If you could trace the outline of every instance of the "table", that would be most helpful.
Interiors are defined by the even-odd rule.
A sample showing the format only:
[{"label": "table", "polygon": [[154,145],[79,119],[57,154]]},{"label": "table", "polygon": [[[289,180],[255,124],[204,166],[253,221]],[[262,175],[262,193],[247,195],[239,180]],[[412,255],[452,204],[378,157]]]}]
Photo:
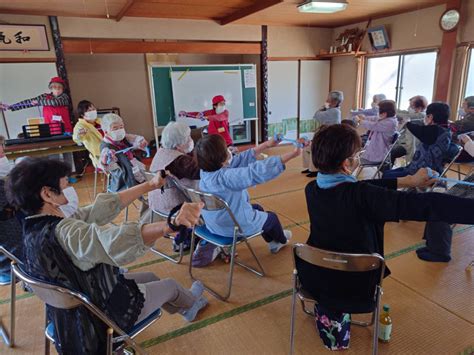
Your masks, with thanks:
[{"label": "table", "polygon": [[5,153],[6,157],[10,160],[14,160],[21,157],[30,156],[28,157],[46,156],[56,154],[72,153],[73,152],[84,151],[87,149],[83,146],[79,146],[71,139],[66,139],[64,140],[58,140],[30,143],[10,145],[5,147]]}]

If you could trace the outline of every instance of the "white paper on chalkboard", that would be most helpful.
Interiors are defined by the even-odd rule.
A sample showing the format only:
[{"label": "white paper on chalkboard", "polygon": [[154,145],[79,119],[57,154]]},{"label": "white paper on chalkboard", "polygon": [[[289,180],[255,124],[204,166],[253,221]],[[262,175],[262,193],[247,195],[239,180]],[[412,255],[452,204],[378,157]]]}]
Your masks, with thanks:
[{"label": "white paper on chalkboard", "polygon": [[256,86],[256,74],[255,69],[248,69],[244,70],[244,87],[247,88],[255,88]]}]

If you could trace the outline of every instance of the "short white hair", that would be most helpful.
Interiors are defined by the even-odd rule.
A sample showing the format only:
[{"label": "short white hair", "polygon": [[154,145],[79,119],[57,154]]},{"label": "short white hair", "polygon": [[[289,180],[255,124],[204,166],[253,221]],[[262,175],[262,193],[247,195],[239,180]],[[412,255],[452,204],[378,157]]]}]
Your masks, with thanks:
[{"label": "short white hair", "polygon": [[103,131],[108,132],[110,131],[110,128],[113,123],[123,123],[123,122],[122,118],[118,115],[113,113],[107,113],[109,114],[105,114],[101,119],[101,127]]},{"label": "short white hair", "polygon": [[161,144],[163,148],[168,149],[175,149],[179,146],[187,143],[189,139],[191,134],[191,130],[189,126],[184,123],[171,121],[166,126],[163,130],[161,136]]},{"label": "short white hair", "polygon": [[342,91],[331,91],[329,94],[330,99],[336,101],[338,106],[341,104],[344,99],[344,96]]},{"label": "short white hair", "polygon": [[373,96],[373,102],[380,102],[386,100],[386,95],[384,94],[376,94],[374,95]]}]

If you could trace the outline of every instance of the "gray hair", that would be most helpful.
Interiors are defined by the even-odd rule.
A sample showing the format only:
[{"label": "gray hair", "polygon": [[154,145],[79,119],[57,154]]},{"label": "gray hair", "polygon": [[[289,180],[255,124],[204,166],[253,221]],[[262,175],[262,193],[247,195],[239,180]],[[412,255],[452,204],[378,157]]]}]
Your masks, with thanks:
[{"label": "gray hair", "polygon": [[331,91],[329,94],[330,99],[336,101],[338,106],[341,104],[344,99],[344,96],[342,91]]},{"label": "gray hair", "polygon": [[377,101],[378,102],[382,102],[380,101],[386,100],[386,95],[384,94],[377,94],[373,95],[373,102]]},{"label": "gray hair", "polygon": [[161,136],[161,144],[163,148],[168,149],[176,149],[180,145],[186,144],[189,139],[191,132],[190,127],[184,123],[171,121],[166,126],[163,130]]},{"label": "gray hair", "polygon": [[103,131],[108,132],[110,131],[110,128],[113,123],[123,123],[123,122],[122,118],[118,115],[113,113],[108,113],[103,116],[101,120],[101,127]]},{"label": "gray hair", "polygon": [[470,96],[463,99],[466,101],[468,109],[469,108],[474,108],[474,96]]}]

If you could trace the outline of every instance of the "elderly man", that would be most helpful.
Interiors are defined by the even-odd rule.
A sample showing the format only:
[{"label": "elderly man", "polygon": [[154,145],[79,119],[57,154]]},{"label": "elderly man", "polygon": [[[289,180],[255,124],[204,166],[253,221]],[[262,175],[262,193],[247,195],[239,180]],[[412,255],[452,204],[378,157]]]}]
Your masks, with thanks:
[{"label": "elderly man", "polygon": [[[343,101],[343,91],[331,91],[328,95],[326,103],[314,114],[314,118],[316,122],[316,129],[323,125],[341,124],[341,112],[340,107]],[[303,150],[303,166],[305,169],[302,173],[307,175],[307,177],[317,177],[317,171],[312,162],[311,151],[311,147],[309,146]]]}]

